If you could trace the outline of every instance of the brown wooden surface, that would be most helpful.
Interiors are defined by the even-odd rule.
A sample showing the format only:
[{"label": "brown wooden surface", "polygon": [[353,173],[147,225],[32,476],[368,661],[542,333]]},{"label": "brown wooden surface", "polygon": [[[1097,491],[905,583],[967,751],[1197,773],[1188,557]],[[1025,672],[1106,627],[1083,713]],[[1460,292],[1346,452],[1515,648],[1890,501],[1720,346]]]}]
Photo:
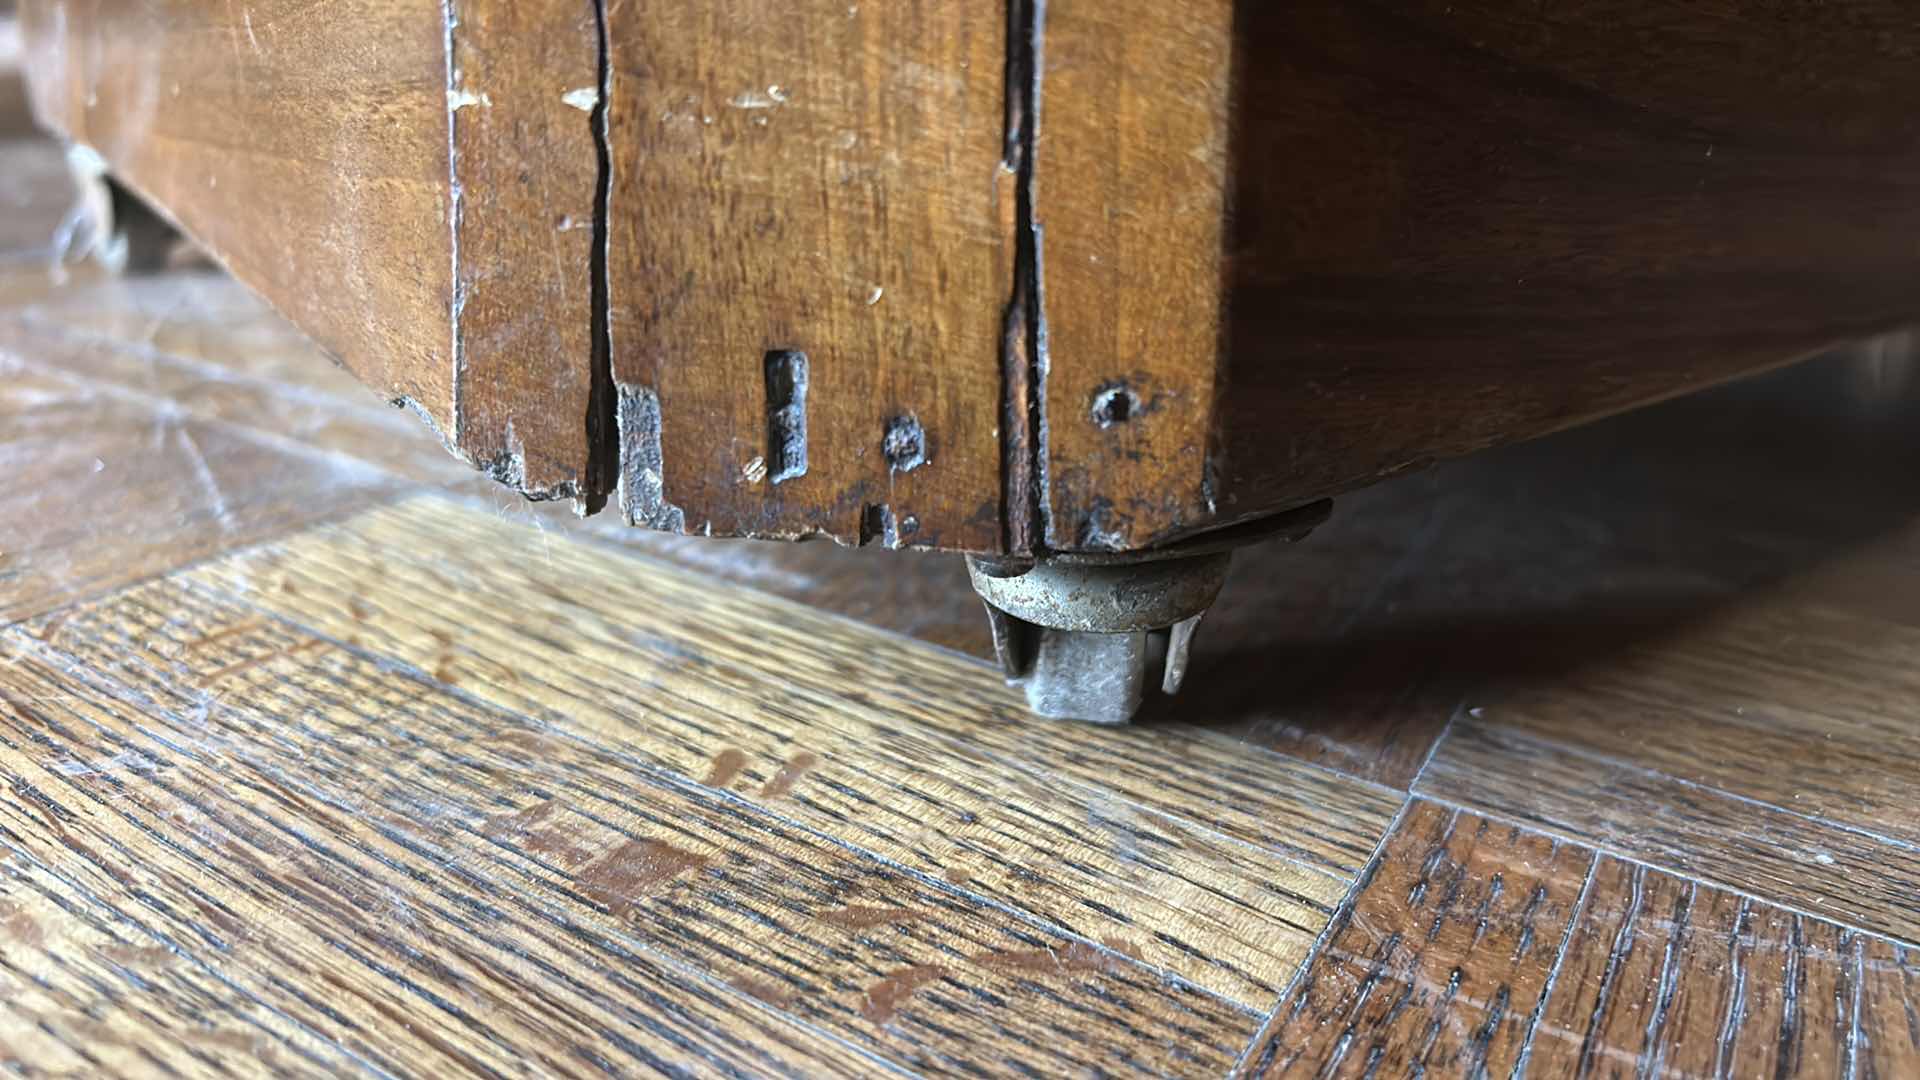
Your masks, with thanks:
[{"label": "brown wooden surface", "polygon": [[1910,322],[1920,124],[1911,115],[1920,16],[1892,0],[1845,5],[1610,3],[1546,12],[1518,0],[1359,6],[1028,2],[965,10],[935,3],[598,5],[583,1],[325,6],[31,2],[23,35],[43,118],[163,205],[235,271],[383,394],[416,407],[462,457],[515,489],[593,509],[618,495],[629,522],[695,535],[826,536],[847,544],[981,550],[1141,547],[1704,386]]},{"label": "brown wooden surface", "polygon": [[26,4],[19,14],[30,86],[41,121],[99,153],[128,184],[155,200],[239,276],[378,391],[410,401],[442,432],[454,432],[454,362],[449,321],[452,300],[443,24],[440,4],[362,2],[316,9],[300,0],[248,4],[236,20],[233,8],[173,0],[156,4],[115,1],[80,5]]},{"label": "brown wooden surface", "polygon": [[594,502],[605,493],[605,478],[594,474],[589,428],[594,402],[595,307],[592,248],[598,241],[598,153],[591,109],[578,106],[580,90],[598,93],[599,35],[593,0],[577,0],[572,5],[519,3],[508,0],[460,0],[446,7],[456,21],[448,33],[446,126],[450,129],[455,313],[453,321],[455,443],[463,454],[509,487],[539,497]]},{"label": "brown wooden surface", "polygon": [[1614,2],[1550,9],[1518,0],[1357,5],[1328,1],[1236,7],[1236,81],[1222,382],[1217,497],[1233,512],[1347,488],[1443,457],[1564,427],[1914,320],[1906,278],[1920,158],[1920,124],[1904,103],[1918,87],[1911,56],[1920,16],[1898,0],[1833,7],[1814,5]]},{"label": "brown wooden surface", "polygon": [[1905,1076],[1920,1070],[1917,1005],[1912,633],[1920,624],[1920,504],[1912,486],[1920,397],[1911,342],[1899,339],[1366,491],[1305,545],[1243,554],[1186,691],[1126,731],[1031,723],[988,662],[962,571],[932,555],[663,537],[504,498],[220,275],[112,279],[76,266],[56,285],[30,220],[57,223],[66,195],[47,187],[0,266],[0,876],[0,1064],[33,1075],[276,1075],[659,1072],[724,1075],[1119,1073],[1218,1077],[1236,1066],[1295,1075],[1487,1074]]},{"label": "brown wooden surface", "polygon": [[[1416,799],[1385,845],[1381,865],[1335,922],[1336,931],[1305,971],[1243,1066],[1247,1075],[1606,1075],[1755,1076],[1896,1075],[1914,1067],[1904,1006],[1866,1011],[1861,988],[1868,977],[1906,1001],[1901,947],[1881,941],[1869,961],[1865,936],[1854,930],[1448,807]],[[1873,1045],[1891,1037],[1890,1056],[1874,1057]]]},{"label": "brown wooden surface", "polygon": [[[984,549],[1001,545],[1001,313],[1012,292],[1011,176],[1003,173],[1005,30],[1002,14],[932,1],[856,5],[824,0],[778,6],[737,1],[689,7],[626,4],[609,7],[611,161],[608,274],[613,372],[622,403],[623,497],[629,519],[677,520],[692,534],[834,537],[840,542]],[[776,351],[799,351],[808,357],[806,474],[780,480],[763,365]],[[924,433],[924,464],[889,457],[884,440],[895,422],[915,423]],[[663,474],[658,485],[642,476],[656,450]]]},{"label": "brown wooden surface", "polygon": [[1230,3],[1116,5],[1095,0],[1054,0],[1046,5],[1042,122],[1036,148],[1037,213],[1045,230],[1044,302],[1050,343],[1046,381],[1048,544],[1063,548],[1134,548],[1213,519],[1210,442],[1222,308],[1223,204],[1227,183],[1233,46]]}]

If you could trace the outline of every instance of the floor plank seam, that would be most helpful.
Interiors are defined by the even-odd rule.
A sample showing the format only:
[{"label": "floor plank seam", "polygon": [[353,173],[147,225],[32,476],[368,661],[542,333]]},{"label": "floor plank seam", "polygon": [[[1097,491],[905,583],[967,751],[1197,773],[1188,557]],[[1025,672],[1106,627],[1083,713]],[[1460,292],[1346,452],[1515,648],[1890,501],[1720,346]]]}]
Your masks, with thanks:
[{"label": "floor plank seam", "polygon": [[[592,743],[574,732],[555,730],[570,741],[606,752],[654,780],[692,794],[721,800],[746,813],[778,823],[784,827],[905,875],[922,885],[996,911],[1033,928],[1072,939],[1117,963],[1139,968],[1166,983],[1209,998],[1247,1016],[1259,1019],[1261,1014],[1253,1008],[1160,967],[1137,960],[1108,945],[1000,901],[956,886],[948,881],[826,833],[727,790],[707,787],[697,781],[637,758],[622,749]],[[540,723],[538,718],[512,712],[487,702],[458,687],[439,682],[428,673],[404,661],[338,639],[278,613],[255,607],[240,596],[223,594],[223,598],[259,611],[262,616],[372,663],[470,707],[532,723]],[[204,589],[199,583],[189,583],[189,588]]]},{"label": "floor plank seam", "polygon": [[1273,1006],[1265,1015],[1261,1024],[1236,1060],[1228,1076],[1245,1077],[1253,1055],[1259,1051],[1284,1008],[1296,993],[1308,972],[1334,936],[1344,928],[1358,899],[1379,869],[1389,843],[1416,800],[1409,794],[1383,830],[1370,859],[1351,884],[1347,893],[1290,978]]},{"label": "floor plank seam", "polygon": [[1432,742],[1420,764],[1408,781],[1407,792],[1410,796],[1416,792],[1427,770],[1450,735],[1472,696],[1472,691],[1466,691],[1450,712],[1439,733]]},{"label": "floor plank seam", "polygon": [[1633,866],[1662,873],[1682,881],[1695,882],[1766,906],[1865,935],[1904,948],[1920,948],[1920,943],[1895,936],[1887,932],[1844,920],[1831,913],[1815,912],[1789,902],[1773,899],[1743,887],[1659,864],[1591,841],[1550,825],[1525,820],[1509,814],[1426,793],[1417,793],[1413,798],[1541,834],[1563,843],[1590,850]]},{"label": "floor plank seam", "polygon": [[[1850,834],[1875,843],[1920,855],[1920,843],[1874,832],[1861,826],[1828,818],[1749,796],[1710,784],[1689,779],[1599,752],[1495,724],[1474,723],[1478,727],[1500,738],[1523,743],[1540,749],[1671,783],[1691,790],[1703,792],[1745,805],[1799,819],[1820,827]],[[1415,791],[1423,797],[1439,798],[1422,791]]]},{"label": "floor plank seam", "polygon": [[1862,1011],[1866,973],[1865,947],[1860,938],[1856,936],[1850,941],[1852,957],[1852,978],[1849,1028],[1844,1047],[1844,1075],[1847,1080],[1856,1080],[1859,1071],[1858,1052],[1861,1035]]}]

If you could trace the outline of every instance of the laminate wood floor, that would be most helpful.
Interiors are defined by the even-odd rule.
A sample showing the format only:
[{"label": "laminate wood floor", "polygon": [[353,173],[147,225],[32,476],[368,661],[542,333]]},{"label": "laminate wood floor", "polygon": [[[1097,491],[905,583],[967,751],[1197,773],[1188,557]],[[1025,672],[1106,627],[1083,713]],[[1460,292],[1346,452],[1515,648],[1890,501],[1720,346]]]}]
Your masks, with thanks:
[{"label": "laminate wood floor", "polygon": [[1244,553],[1204,634],[1189,689],[1118,732],[1030,721],[986,660],[986,631],[957,560],[905,553],[662,537],[515,501],[449,458],[415,419],[376,400],[233,283],[212,272],[48,280],[46,229],[65,209],[22,187],[0,238],[0,512],[0,1066],[25,1075],[887,1074],[1920,1076],[1920,383],[1910,340],[1887,338],[1777,374],[1393,482],[1342,500],[1328,526],[1301,546]]}]

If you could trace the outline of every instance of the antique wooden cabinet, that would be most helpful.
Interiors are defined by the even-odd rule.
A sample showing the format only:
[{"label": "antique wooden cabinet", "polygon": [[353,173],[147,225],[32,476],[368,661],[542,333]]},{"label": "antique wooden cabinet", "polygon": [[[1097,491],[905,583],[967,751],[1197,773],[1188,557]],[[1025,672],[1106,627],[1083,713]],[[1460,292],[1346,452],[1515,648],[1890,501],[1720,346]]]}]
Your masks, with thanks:
[{"label": "antique wooden cabinet", "polygon": [[1332,494],[1498,442],[1535,435],[1801,356],[1920,317],[1920,7],[1897,0],[1795,5],[1755,0],[1273,2],[744,0],[342,0],[27,0],[22,15],[34,102],[42,122],[92,151],[371,386],[433,425],[452,451],[523,493],[677,532],[922,547],[971,553],[1009,665],[1041,712],[1123,719],[1155,663],[1171,688],[1221,551],[1248,537],[1301,534]]}]

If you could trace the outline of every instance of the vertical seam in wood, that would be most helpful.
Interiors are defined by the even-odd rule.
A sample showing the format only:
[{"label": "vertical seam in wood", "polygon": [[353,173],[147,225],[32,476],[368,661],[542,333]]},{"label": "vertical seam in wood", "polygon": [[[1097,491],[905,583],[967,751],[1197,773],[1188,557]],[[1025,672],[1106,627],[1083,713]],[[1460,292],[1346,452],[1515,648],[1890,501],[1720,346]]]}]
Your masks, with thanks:
[{"label": "vertical seam in wood", "polygon": [[1000,170],[1012,176],[1015,190],[1013,285],[1003,318],[1002,367],[1002,459],[1001,526],[1003,551],[1027,554],[1045,549],[1050,532],[1047,467],[1046,383],[1048,367],[1042,263],[1042,230],[1036,216],[1035,151],[1040,108],[1045,0],[1008,0],[1005,142]]},{"label": "vertical seam in wood", "polygon": [[1637,934],[1637,921],[1644,905],[1647,867],[1635,865],[1630,873],[1631,889],[1628,907],[1614,936],[1580,1051],[1578,1073],[1583,1076],[1591,1074],[1598,1055],[1602,1052],[1605,1042],[1602,1026],[1612,1003],[1620,972],[1633,948]]},{"label": "vertical seam in wood", "polygon": [[596,101],[588,116],[597,160],[589,266],[591,335],[589,396],[586,422],[587,463],[581,510],[586,515],[602,510],[621,470],[621,441],[618,428],[618,396],[612,373],[608,254],[612,164],[609,129],[610,45],[606,0],[591,0],[596,29]]},{"label": "vertical seam in wood", "polygon": [[445,106],[447,121],[448,218],[450,254],[449,324],[452,377],[451,428],[446,441],[457,454],[461,447],[463,371],[461,320],[465,299],[461,276],[460,239],[463,193],[458,173],[457,139],[459,72],[456,60],[456,31],[458,19],[453,0],[442,0],[445,83]]},{"label": "vertical seam in wood", "polygon": [[1865,946],[1863,936],[1846,931],[1842,931],[1850,941],[1852,983],[1851,987],[1848,1030],[1844,1051],[1844,1075],[1847,1080],[1855,1080],[1859,1074],[1859,1045],[1862,1033],[1861,1011],[1864,1004]]},{"label": "vertical seam in wood", "polygon": [[1511,1075],[1516,1080],[1526,1074],[1534,1039],[1570,949],[1572,938],[1589,902],[1602,856],[1599,851],[1591,851],[1588,870],[1580,892],[1563,931],[1562,938],[1529,1020]]}]

